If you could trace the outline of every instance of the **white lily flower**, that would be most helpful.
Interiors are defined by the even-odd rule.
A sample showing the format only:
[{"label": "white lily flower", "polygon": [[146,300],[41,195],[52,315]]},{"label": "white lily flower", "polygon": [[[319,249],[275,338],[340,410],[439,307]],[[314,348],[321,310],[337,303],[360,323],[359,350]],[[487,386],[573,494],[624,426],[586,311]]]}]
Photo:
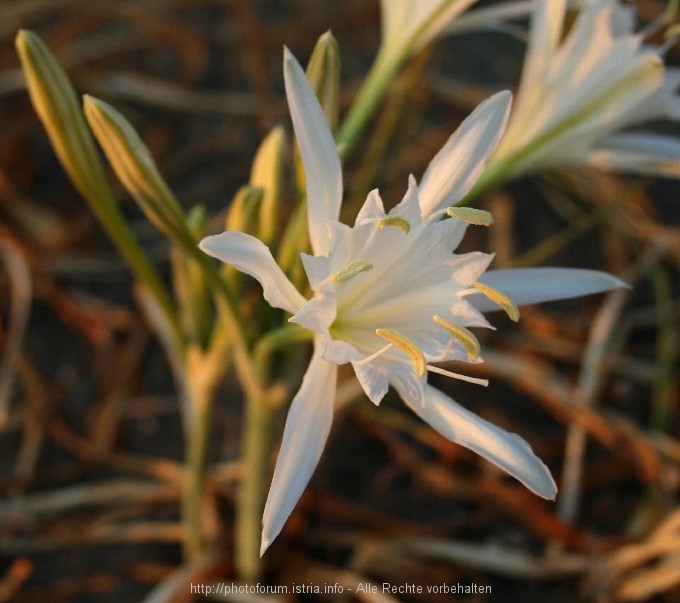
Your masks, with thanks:
[{"label": "white lily flower", "polygon": [[382,46],[400,54],[414,52],[425,46],[440,33],[461,13],[478,0],[381,0],[381,34]]},{"label": "white lily flower", "polygon": [[642,36],[634,31],[634,8],[615,0],[583,0],[573,23],[567,24],[567,0],[539,0],[533,11],[530,34],[521,80],[506,132],[490,162],[487,178],[514,176],[531,171],[563,165],[595,165],[613,170],[676,177],[680,176],[680,138],[659,134],[635,132],[624,133],[626,129],[651,120],[680,120],[680,98],[676,95],[680,78],[679,71],[664,67],[662,51],[655,47],[644,45]]},{"label": "white lily flower", "polygon": [[[370,193],[352,228],[338,221],[342,194],[341,170],[330,129],[297,61],[286,49],[284,56],[286,93],[305,169],[309,209],[309,230],[314,254],[301,256],[314,295],[309,300],[295,290],[262,242],[244,233],[231,231],[205,238],[200,245],[205,252],[258,279],[270,304],[292,313],[291,321],[314,332],[314,352],[301,386],[291,403],[263,519],[262,553],[277,536],[305,488],[320,458],[331,426],[338,365],[350,362],[368,398],[378,405],[391,384],[410,408],[446,437],[473,450],[505,470],[538,495],[553,499],[557,490],[549,471],[524,440],[478,417],[427,383],[428,371],[476,382],[482,381],[448,372],[435,365],[446,360],[481,362],[479,343],[469,327],[490,327],[480,311],[502,307],[514,319],[519,318],[513,295],[521,304],[573,297],[621,286],[620,280],[596,271],[559,269],[486,271],[493,256],[482,253],[453,254],[469,223],[490,224],[489,213],[467,208],[448,208],[468,193],[503,131],[511,96],[503,91],[478,106],[431,162],[419,186],[412,176],[403,201],[386,213],[377,190]],[[446,212],[453,218],[441,220]]]},{"label": "white lily flower", "polygon": [[465,32],[484,28],[496,23],[526,15],[532,8],[534,0],[513,0],[497,3],[478,9],[466,12],[478,0],[381,0],[381,45],[393,52],[405,54],[418,51],[440,35]]}]

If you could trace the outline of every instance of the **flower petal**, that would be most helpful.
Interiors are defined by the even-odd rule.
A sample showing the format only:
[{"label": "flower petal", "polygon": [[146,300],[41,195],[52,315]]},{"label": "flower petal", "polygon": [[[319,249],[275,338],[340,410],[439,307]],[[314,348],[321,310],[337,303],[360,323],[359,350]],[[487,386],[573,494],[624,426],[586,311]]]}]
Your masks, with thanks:
[{"label": "flower petal", "polygon": [[388,390],[389,384],[385,371],[380,365],[371,363],[363,364],[352,363],[357,378],[366,395],[375,405],[379,405]]},{"label": "flower petal", "polygon": [[259,239],[244,233],[236,231],[226,231],[221,234],[205,237],[199,244],[200,249],[209,255],[234,266],[239,270],[255,278],[262,285],[264,298],[271,306],[282,309],[294,314],[303,307],[307,300],[299,293],[276,263],[269,250]]},{"label": "flower petal", "polygon": [[331,286],[326,286],[311,299],[295,314],[288,320],[307,329],[320,334],[326,334],[337,315],[336,297]]},{"label": "flower petal", "polygon": [[359,212],[355,220],[355,227],[366,223],[375,221],[385,217],[385,212],[383,203],[378,190],[374,189],[368,194],[367,198]]},{"label": "flower petal", "polygon": [[326,226],[329,221],[338,219],[343,192],[341,166],[335,143],[323,111],[301,67],[287,47],[284,51],[284,76],[287,99],[296,137],[300,150],[305,171],[310,241],[315,255],[327,255],[329,248],[329,237]]},{"label": "flower petal", "polygon": [[656,134],[631,132],[607,137],[588,157],[589,163],[607,169],[613,169],[624,172],[674,178],[680,177],[680,139],[674,137]]},{"label": "flower petal", "polygon": [[539,79],[546,65],[550,61],[559,45],[562,34],[563,23],[567,5],[566,0],[553,0],[553,2],[538,2],[534,4],[534,10],[532,18],[529,41],[522,75],[525,81],[532,82]]},{"label": "flower petal", "polygon": [[[480,282],[493,286],[506,295],[518,306],[562,299],[567,299],[601,292],[621,287],[629,287],[626,283],[615,277],[603,272],[585,269],[553,268],[529,268],[488,271],[479,278]],[[465,298],[480,311],[490,311],[500,309],[496,304],[482,295],[475,294]]]},{"label": "flower petal", "polygon": [[[409,175],[407,190],[402,199],[397,205],[390,210],[389,215],[403,215],[412,225],[421,223],[420,190],[414,175]],[[457,244],[452,243],[450,247],[454,248]]]},{"label": "flower petal", "polygon": [[467,117],[429,164],[420,184],[420,198],[421,216],[425,218],[439,209],[453,205],[463,198],[475,183],[483,171],[487,159],[496,147],[505,127],[512,97],[510,91],[501,91],[483,102]]},{"label": "flower petal", "polygon": [[504,21],[508,21],[523,17],[532,12],[536,3],[535,0],[508,0],[466,12],[448,23],[442,31],[442,35],[465,33],[477,30],[492,29],[502,26]]},{"label": "flower petal", "polygon": [[263,554],[279,533],[309,482],[324,448],[331,427],[337,378],[337,367],[321,359],[320,346],[315,345],[315,350],[300,389],[293,400],[287,416],[282,442],[264,511],[261,554]]},{"label": "flower petal", "polygon": [[457,16],[478,0],[381,0],[382,46],[388,48],[395,52],[406,53],[413,52],[423,47],[447,29]]},{"label": "flower petal", "polygon": [[555,499],[557,488],[547,467],[533,452],[527,442],[520,437],[498,427],[469,411],[438,390],[428,385],[425,390],[425,404],[421,406],[399,392],[407,405],[424,420],[446,438],[471,450],[499,467],[517,479],[535,494],[548,499]]}]

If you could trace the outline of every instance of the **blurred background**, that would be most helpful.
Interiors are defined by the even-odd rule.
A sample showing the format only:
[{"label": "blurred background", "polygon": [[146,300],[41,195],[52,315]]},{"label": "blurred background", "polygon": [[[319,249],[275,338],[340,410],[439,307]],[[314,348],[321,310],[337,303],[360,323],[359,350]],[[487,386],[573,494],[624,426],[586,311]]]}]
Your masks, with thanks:
[{"label": "blurred background", "polygon": [[[3,0],[0,13],[0,403],[9,410],[0,429],[0,601],[53,602],[191,601],[190,584],[232,581],[233,502],[238,468],[241,398],[235,383],[228,378],[214,408],[205,509],[216,553],[202,567],[182,575],[178,515],[183,439],[175,389],[165,358],[136,306],[132,277],[58,163],[25,89],[13,41],[19,28],[33,29],[49,45],[79,91],[110,102],[134,124],[184,208],[204,204],[220,231],[230,199],[248,179],[252,157],[264,135],[277,123],[289,127],[280,68],[284,44],[305,64],[318,36],[330,28],[341,46],[344,105],[352,99],[378,47],[379,3],[354,0],[338,3],[303,0],[134,0],[74,2],[59,0]],[[389,396],[377,410],[348,385],[340,394],[346,399],[317,472],[282,534],[265,557],[265,583],[280,584],[454,584],[489,586],[490,593],[362,596],[370,601],[680,601],[680,418],[678,392],[678,330],[680,283],[680,185],[677,181],[621,177],[584,170],[568,170],[519,181],[487,195],[477,205],[495,213],[492,229],[470,229],[461,249],[496,251],[495,266],[558,265],[606,269],[633,284],[632,290],[524,309],[519,326],[495,314],[497,332],[481,333],[486,363],[475,368],[492,382],[486,389],[435,377],[438,386],[478,414],[526,438],[560,483],[568,471],[581,471],[571,512],[539,499],[471,453],[444,440]],[[516,85],[521,67],[525,21],[511,27],[443,39],[416,57],[393,87],[386,106],[400,117],[391,124],[376,121],[384,144],[358,150],[344,177],[350,198],[359,198],[378,185],[388,206],[400,200],[409,172],[420,178],[430,158],[474,106],[492,92]],[[121,206],[147,252],[167,275],[169,244],[146,220],[112,176]],[[654,0],[636,1],[641,19],[650,21],[665,5]],[[275,600],[359,600],[344,595],[289,595]],[[582,436],[586,453],[569,456],[565,442]],[[678,64],[677,50],[670,49],[667,62]]]}]

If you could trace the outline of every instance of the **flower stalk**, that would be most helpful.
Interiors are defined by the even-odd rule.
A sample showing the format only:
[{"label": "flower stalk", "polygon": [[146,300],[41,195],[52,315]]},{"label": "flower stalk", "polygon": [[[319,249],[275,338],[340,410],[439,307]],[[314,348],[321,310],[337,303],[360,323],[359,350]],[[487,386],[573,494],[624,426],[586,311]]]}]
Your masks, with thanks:
[{"label": "flower stalk", "polygon": [[381,49],[370,69],[348,113],[343,120],[337,135],[337,143],[343,157],[349,156],[359,141],[362,134],[377,108],[402,63],[403,58],[393,53],[388,53]]},{"label": "flower stalk", "polygon": [[181,505],[181,515],[185,533],[183,545],[185,559],[190,560],[198,558],[205,550],[202,515],[206,456],[209,437],[211,414],[215,391],[218,382],[214,378],[204,379],[206,356],[196,347],[190,347],[187,351],[187,357],[185,381],[186,386],[184,404],[189,413],[188,424],[185,429],[186,435],[185,469]]},{"label": "flower stalk", "polygon": [[447,25],[459,14],[473,4],[477,0],[381,0],[382,22],[382,39],[377,55],[361,88],[341,126],[336,138],[341,155],[345,157],[350,155],[399,70],[411,55],[421,49],[444,31]]},{"label": "flower stalk", "polygon": [[245,401],[241,449],[241,461],[242,469],[238,494],[235,536],[235,561],[239,577],[246,582],[256,582],[261,576],[260,546],[262,517],[267,491],[265,485],[270,478],[270,459],[273,448],[275,422],[284,399],[272,400],[275,388],[268,392],[264,391],[257,394],[246,396]]}]

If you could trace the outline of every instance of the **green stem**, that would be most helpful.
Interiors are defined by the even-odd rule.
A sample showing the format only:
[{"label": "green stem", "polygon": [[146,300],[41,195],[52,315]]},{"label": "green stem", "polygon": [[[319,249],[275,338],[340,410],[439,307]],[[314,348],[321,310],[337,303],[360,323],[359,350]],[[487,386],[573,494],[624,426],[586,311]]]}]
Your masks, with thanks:
[{"label": "green stem", "polygon": [[184,547],[184,559],[190,561],[196,559],[204,552],[205,545],[203,532],[202,507],[207,446],[208,442],[213,395],[212,389],[200,392],[191,397],[187,402],[191,419],[187,435],[188,440],[185,464],[185,477],[181,508],[182,522],[185,530]]},{"label": "green stem", "polygon": [[279,407],[264,393],[256,397],[247,396],[242,437],[242,472],[237,503],[235,552],[238,577],[247,582],[255,582],[260,579],[261,569],[260,551],[262,518],[270,475],[270,466],[269,459],[272,449],[274,423]]},{"label": "green stem", "polygon": [[336,141],[343,158],[349,156],[356,145],[364,129],[371,118],[390,84],[394,75],[403,62],[404,55],[392,52],[386,52],[382,46],[359,92],[341,126]]},{"label": "green stem", "polygon": [[655,380],[652,399],[651,426],[653,430],[663,432],[667,430],[672,407],[673,385],[677,368],[678,348],[676,343],[677,323],[674,316],[670,278],[667,271],[659,266],[652,271],[652,279],[656,300],[656,307],[658,320],[656,349],[658,378]]},{"label": "green stem", "polygon": [[90,206],[130,270],[139,281],[145,284],[155,299],[158,306],[162,311],[171,329],[176,347],[180,350],[184,345],[184,336],[177,310],[164,283],[162,282],[158,273],[148,259],[122,215],[113,204],[107,207],[108,203],[100,203],[89,197]]},{"label": "green stem", "polygon": [[417,30],[411,32],[410,38],[406,39],[401,35],[396,40],[383,38],[375,60],[337,135],[336,139],[342,158],[350,155],[368,122],[373,115],[397,71],[412,54],[431,40],[432,36],[427,34],[436,21],[450,9],[455,0],[447,0],[436,6],[427,6],[423,9],[429,12],[426,19],[422,20]]},{"label": "green stem", "polygon": [[[249,387],[245,387],[245,413],[243,423],[241,460],[242,470],[239,494],[237,502],[235,551],[237,571],[240,578],[246,581],[257,581],[260,577],[261,567],[260,550],[263,512],[270,478],[270,457],[273,447],[275,421],[284,401],[288,396],[288,389],[283,384],[271,386],[266,391],[259,384],[251,383]],[[252,372],[262,380],[268,379],[271,372],[271,356],[277,350],[295,343],[310,340],[311,332],[292,324],[287,324],[271,331],[259,339],[248,361]]]}]

